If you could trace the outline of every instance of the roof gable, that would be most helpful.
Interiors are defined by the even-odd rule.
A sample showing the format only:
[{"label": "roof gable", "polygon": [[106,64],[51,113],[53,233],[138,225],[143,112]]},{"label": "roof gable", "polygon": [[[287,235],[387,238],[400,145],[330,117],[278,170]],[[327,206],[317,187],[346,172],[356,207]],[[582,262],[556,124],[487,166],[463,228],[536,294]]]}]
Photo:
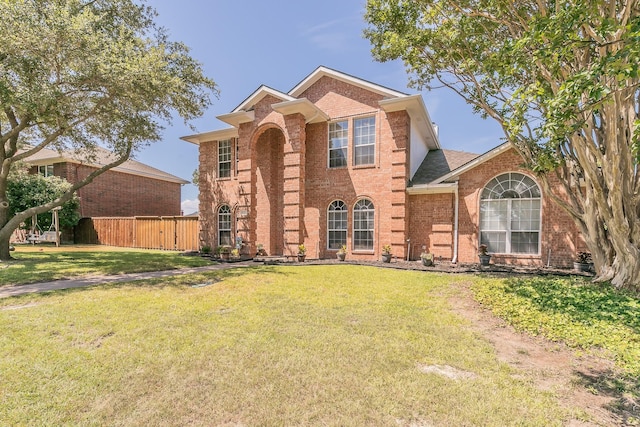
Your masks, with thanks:
[{"label": "roof gable", "polygon": [[[99,168],[108,164],[116,160],[111,152],[101,147],[96,147],[95,152],[95,157],[90,161],[72,152],[60,152],[45,148],[25,159],[25,162],[34,165],[38,165],[67,162],[86,165]],[[182,184],[186,184],[190,182],[183,179],[148,165],[142,163],[132,159],[129,159],[122,164],[109,170],[113,171],[146,177],[168,182],[172,182]]]},{"label": "roof gable", "polygon": [[306,90],[323,77],[327,77],[341,81],[381,95],[386,98],[405,97],[407,94],[355,77],[326,67],[320,66],[297,85],[289,92],[289,95],[297,98]]},{"label": "roof gable", "polygon": [[256,104],[266,96],[270,95],[283,101],[292,101],[296,99],[296,98],[284,93],[264,85],[262,85],[247,98],[238,106],[231,113],[236,113],[244,111],[248,111],[252,109]]}]

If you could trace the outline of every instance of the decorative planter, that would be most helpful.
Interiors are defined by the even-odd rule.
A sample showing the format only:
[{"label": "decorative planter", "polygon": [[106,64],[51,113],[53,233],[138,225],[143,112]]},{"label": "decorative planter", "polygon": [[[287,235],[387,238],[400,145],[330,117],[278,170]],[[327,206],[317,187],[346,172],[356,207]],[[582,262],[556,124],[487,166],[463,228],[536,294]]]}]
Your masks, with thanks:
[{"label": "decorative planter", "polygon": [[393,254],[387,253],[382,253],[382,262],[386,263],[390,263],[392,255]]},{"label": "decorative planter", "polygon": [[489,266],[491,257],[491,255],[484,255],[480,254],[479,257],[481,267],[482,266]]},{"label": "decorative planter", "polygon": [[421,261],[423,266],[433,266],[433,257],[421,257]]},{"label": "decorative planter", "polygon": [[591,264],[589,263],[573,262],[573,267],[575,271],[582,272],[590,272],[591,270]]},{"label": "decorative planter", "polygon": [[306,255],[304,254],[298,254],[297,256],[298,262],[304,262],[305,260]]},{"label": "decorative planter", "polygon": [[346,253],[344,252],[337,252],[336,256],[339,261],[344,261],[346,257]]}]

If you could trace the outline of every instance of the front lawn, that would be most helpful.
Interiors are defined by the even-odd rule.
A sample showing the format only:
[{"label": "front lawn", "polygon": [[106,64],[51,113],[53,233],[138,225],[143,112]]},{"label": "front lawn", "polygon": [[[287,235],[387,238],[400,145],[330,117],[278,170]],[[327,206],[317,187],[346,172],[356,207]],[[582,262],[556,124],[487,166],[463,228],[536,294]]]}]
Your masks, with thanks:
[{"label": "front lawn", "polygon": [[530,380],[497,360],[491,345],[471,330],[469,323],[452,312],[447,301],[460,291],[454,284],[476,280],[469,276],[457,276],[342,265],[338,266],[264,267],[237,269],[126,284],[94,287],[0,300],[0,373],[0,418],[8,425],[338,425],[342,426],[503,425],[562,425],[571,416],[559,408],[552,393],[533,389]]},{"label": "front lawn", "polygon": [[15,261],[5,262],[0,262],[0,286],[22,284],[47,281],[82,276],[103,274],[108,275],[126,273],[133,273],[210,265],[211,261],[195,256],[182,256],[179,252],[117,248],[105,246],[62,246],[58,248],[50,245],[24,246],[17,246],[16,251],[11,253]]}]

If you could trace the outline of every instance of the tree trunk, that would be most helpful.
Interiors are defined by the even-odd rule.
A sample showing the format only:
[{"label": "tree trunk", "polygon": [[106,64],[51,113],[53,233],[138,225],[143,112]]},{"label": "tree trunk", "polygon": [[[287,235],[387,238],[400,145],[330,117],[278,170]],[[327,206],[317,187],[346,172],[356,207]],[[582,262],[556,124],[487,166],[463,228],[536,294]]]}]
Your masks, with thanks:
[{"label": "tree trunk", "polygon": [[4,261],[8,261],[13,259],[11,256],[9,248],[10,244],[9,245],[10,237],[6,237],[8,238],[0,238],[0,262]]},{"label": "tree trunk", "polygon": [[9,249],[9,244],[11,235],[14,230],[9,231],[4,229],[8,221],[8,203],[5,207],[6,202],[0,201],[0,261],[7,261],[12,259]]}]

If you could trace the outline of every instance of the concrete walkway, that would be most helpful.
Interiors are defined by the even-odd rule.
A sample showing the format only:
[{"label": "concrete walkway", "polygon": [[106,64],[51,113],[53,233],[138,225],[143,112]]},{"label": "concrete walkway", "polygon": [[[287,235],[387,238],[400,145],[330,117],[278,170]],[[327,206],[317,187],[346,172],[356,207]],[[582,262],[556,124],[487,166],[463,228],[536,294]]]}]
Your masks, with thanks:
[{"label": "concrete walkway", "polygon": [[[304,263],[290,262],[283,263],[282,265],[297,265],[301,266],[349,264],[406,270],[427,271],[445,273],[485,273],[501,275],[575,275],[586,277],[593,277],[592,273],[577,272],[572,270],[538,267],[530,267],[499,265],[492,264],[487,267],[481,267],[477,264],[454,264],[438,261],[435,266],[425,267],[418,261],[405,261],[397,259],[390,263],[385,263],[374,261],[363,261],[359,262],[349,261],[343,263],[333,259],[331,260],[308,260]],[[112,275],[93,276],[24,285],[5,286],[0,288],[0,299],[25,294],[111,283],[126,282],[145,279],[169,277],[178,275],[257,265],[269,264],[269,261],[257,263],[252,260],[233,263],[223,263],[200,267],[161,271]]]},{"label": "concrete walkway", "polygon": [[11,285],[0,288],[0,298],[4,298],[32,293],[44,292],[64,289],[85,287],[94,285],[135,281],[145,279],[150,279],[168,277],[180,275],[233,268],[245,267],[255,264],[251,261],[215,264],[209,266],[159,271],[113,275],[86,276],[73,279],[57,280],[48,282],[36,283],[21,285]]}]

